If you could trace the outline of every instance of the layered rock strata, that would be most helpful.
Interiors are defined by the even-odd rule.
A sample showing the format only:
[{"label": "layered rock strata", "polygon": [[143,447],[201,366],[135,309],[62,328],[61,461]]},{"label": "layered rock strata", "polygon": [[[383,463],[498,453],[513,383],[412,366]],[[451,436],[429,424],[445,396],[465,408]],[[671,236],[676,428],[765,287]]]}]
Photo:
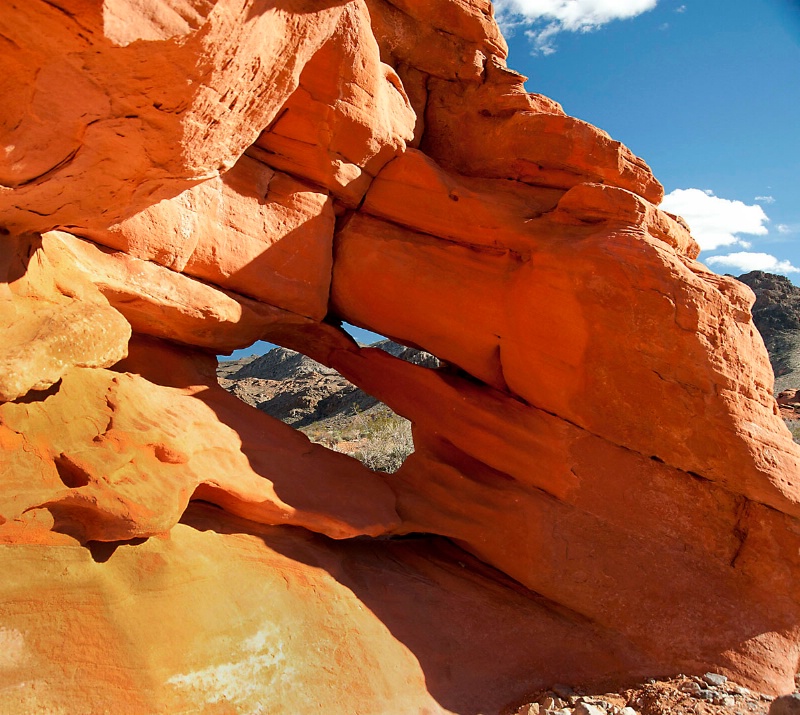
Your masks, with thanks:
[{"label": "layered rock strata", "polygon": [[[0,702],[5,712],[199,713],[472,713],[496,711],[542,685],[714,670],[766,691],[790,690],[800,655],[800,475],[800,452],[779,417],[767,353],[749,315],[754,295],[739,282],[706,270],[684,222],[657,209],[663,191],[645,163],[602,131],[566,115],[553,100],[525,92],[524,78],[506,67],[506,49],[487,0],[143,0],[29,0],[0,12],[4,114],[0,128],[0,224],[3,271],[0,360],[0,557],[7,562],[0,601]],[[214,356],[260,339],[295,349],[332,368],[413,422],[416,451],[395,475],[377,474],[239,401],[216,384]],[[345,320],[442,359],[441,369],[410,364],[379,350],[359,347],[338,327]]]}]

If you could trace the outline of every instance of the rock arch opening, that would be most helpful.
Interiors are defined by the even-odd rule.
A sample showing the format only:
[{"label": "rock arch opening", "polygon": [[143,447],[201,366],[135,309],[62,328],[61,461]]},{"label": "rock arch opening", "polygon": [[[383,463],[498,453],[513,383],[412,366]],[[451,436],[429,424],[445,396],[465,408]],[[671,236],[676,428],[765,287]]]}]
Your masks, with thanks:
[{"label": "rock arch opening", "polygon": [[[355,458],[374,471],[395,473],[414,450],[414,443],[410,421],[397,413],[376,397],[352,383],[335,369],[327,366],[298,351],[262,342],[251,355],[219,361],[217,375],[220,385],[244,402],[292,426],[305,434],[313,442]],[[377,348],[401,360],[432,368],[440,366],[437,358],[423,351],[401,345],[378,334],[345,324],[342,330],[364,347]]]}]

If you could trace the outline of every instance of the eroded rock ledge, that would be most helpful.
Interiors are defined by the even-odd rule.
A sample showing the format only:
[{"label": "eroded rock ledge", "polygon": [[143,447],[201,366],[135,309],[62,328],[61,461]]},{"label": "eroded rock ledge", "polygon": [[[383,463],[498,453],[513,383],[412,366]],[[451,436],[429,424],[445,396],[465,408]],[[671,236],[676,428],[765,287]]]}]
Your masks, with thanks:
[{"label": "eroded rock ledge", "polygon": [[[767,354],[750,318],[751,290],[696,263],[698,248],[682,221],[657,209],[663,191],[645,163],[602,131],[566,115],[552,99],[526,93],[521,76],[506,67],[506,49],[487,0],[144,0],[28,0],[0,12],[4,114],[0,160],[2,302],[0,358],[0,553],[8,576],[0,585],[0,703],[4,712],[137,713],[474,713],[495,711],[540,686],[714,670],[767,692],[790,690],[799,655],[800,453],[778,415]],[[336,370],[413,422],[416,451],[395,475],[376,474],[235,399],[216,384],[214,356],[260,339],[295,349]],[[447,366],[431,370],[355,344],[337,327],[344,320],[434,354]]]}]

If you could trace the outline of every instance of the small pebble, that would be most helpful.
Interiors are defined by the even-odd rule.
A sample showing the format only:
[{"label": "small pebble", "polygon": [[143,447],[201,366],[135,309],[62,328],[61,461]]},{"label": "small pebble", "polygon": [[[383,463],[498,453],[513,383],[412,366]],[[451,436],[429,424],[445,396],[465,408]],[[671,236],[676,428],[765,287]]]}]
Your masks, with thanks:
[{"label": "small pebble", "polygon": [[709,701],[713,701],[717,697],[717,693],[712,690],[706,689],[702,689],[694,696],[695,698]]},{"label": "small pebble", "polygon": [[680,691],[688,694],[696,696],[702,689],[700,685],[693,681],[687,681],[679,686]]},{"label": "small pebble", "polygon": [[575,708],[572,715],[605,715],[605,711],[595,705],[584,702],[580,702]]},{"label": "small pebble", "polygon": [[724,686],[728,679],[726,676],[720,674],[708,672],[703,675],[702,678],[708,685],[715,687],[719,687]]},{"label": "small pebble", "polygon": [[583,702],[597,706],[604,707],[605,703],[600,696],[595,696],[589,695],[591,696],[585,696],[581,697],[579,702],[583,703]]}]

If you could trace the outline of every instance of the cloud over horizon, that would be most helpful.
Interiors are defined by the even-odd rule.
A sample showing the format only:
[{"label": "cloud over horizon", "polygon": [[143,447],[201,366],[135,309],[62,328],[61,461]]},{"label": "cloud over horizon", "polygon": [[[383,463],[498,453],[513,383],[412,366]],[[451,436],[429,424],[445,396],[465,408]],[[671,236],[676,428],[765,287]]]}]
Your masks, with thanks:
[{"label": "cloud over horizon", "polygon": [[770,220],[759,204],[749,205],[737,200],[729,200],[715,196],[711,191],[690,188],[688,189],[676,189],[666,196],[660,207],[666,211],[682,216],[690,226],[692,233],[702,250],[714,250],[722,246],[738,245],[746,248],[750,248],[750,243],[740,238],[738,234],[761,236],[768,234],[768,230],[765,224]]},{"label": "cloud over horizon", "polygon": [[731,268],[735,268],[744,273],[757,270],[773,273],[800,273],[800,269],[792,265],[789,261],[781,260],[769,254],[757,252],[737,252],[725,255],[717,256],[706,259],[707,263]]},{"label": "cloud over horizon", "polygon": [[532,41],[535,50],[545,55],[555,52],[554,37],[561,32],[587,32],[596,30],[614,20],[629,19],[637,16],[656,7],[658,0],[495,0],[498,21],[505,30],[521,27],[528,27],[525,34]]},{"label": "cloud over horizon", "polygon": [[[712,191],[691,188],[674,190],[666,196],[660,208],[683,217],[690,227],[693,235],[703,251],[713,251],[721,247],[737,247],[751,249],[751,242],[741,238],[740,234],[751,236],[766,236],[769,232],[766,225],[770,220],[761,205],[717,197]],[[754,250],[741,250],[725,254],[702,258],[703,262],[715,268],[740,274],[756,270],[781,274],[800,273],[800,269],[787,260],[781,259],[771,254]],[[780,224],[776,226],[778,233],[786,233],[790,227]],[[768,197],[755,197],[769,205]]]}]

